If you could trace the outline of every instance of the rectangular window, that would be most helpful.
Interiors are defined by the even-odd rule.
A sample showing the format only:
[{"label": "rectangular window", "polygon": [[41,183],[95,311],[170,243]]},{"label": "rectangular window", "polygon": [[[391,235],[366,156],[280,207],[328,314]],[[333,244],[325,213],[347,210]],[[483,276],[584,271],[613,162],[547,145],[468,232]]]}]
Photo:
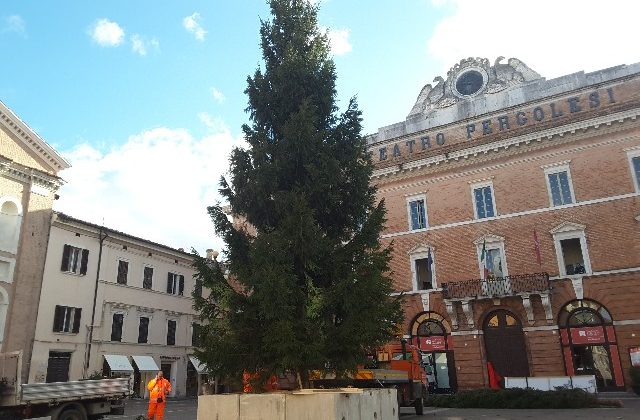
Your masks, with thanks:
[{"label": "rectangular window", "polygon": [[175,345],[175,335],[176,331],[177,321],[173,320],[168,320],[167,323],[167,345]]},{"label": "rectangular window", "polygon": [[139,324],[138,343],[147,343],[148,337],[149,318],[147,317],[140,317],[139,320]]},{"label": "rectangular window", "polygon": [[119,259],[118,264],[117,283],[120,284],[126,285],[127,283],[128,271],[128,264],[130,264],[126,261],[120,260]]},{"label": "rectangular window", "polygon": [[120,313],[113,313],[112,324],[111,341],[120,342],[122,341],[123,324],[124,318],[124,314]]},{"label": "rectangular window", "polygon": [[54,314],[53,331],[55,332],[78,333],[80,325],[82,308],[78,308],[56,305]]},{"label": "rectangular window", "polygon": [[143,288],[146,289],[152,289],[152,282],[154,269],[151,267],[146,266],[144,267],[143,282]]},{"label": "rectangular window", "polygon": [[416,277],[418,290],[428,290],[433,288],[433,261],[428,258],[415,259],[415,263]]},{"label": "rectangular window", "polygon": [[202,344],[201,336],[202,332],[202,326],[196,323],[192,323],[192,344],[190,344],[194,347],[200,347]]},{"label": "rectangular window", "polygon": [[566,272],[567,275],[583,274],[586,272],[583,253],[580,240],[579,238],[568,239],[560,240],[560,244]]},{"label": "rectangular window", "polygon": [[423,198],[409,201],[408,206],[409,204],[410,224],[411,230],[423,229],[427,227],[425,199]]},{"label": "rectangular window", "polygon": [[487,273],[489,277],[497,278],[504,277],[504,273],[502,261],[501,250],[498,248],[491,249],[487,249],[485,257],[485,266]]},{"label": "rectangular window", "polygon": [[66,244],[65,243],[63,250],[63,254],[61,266],[61,271],[83,275],[86,275],[88,262],[89,250],[83,249]]},{"label": "rectangular window", "polygon": [[202,281],[200,280],[196,280],[195,282],[194,293],[196,296],[201,297],[202,297],[202,286],[203,288]]},{"label": "rectangular window", "polygon": [[545,173],[547,177],[547,184],[549,191],[550,199],[552,206],[557,206],[571,204],[575,201],[572,186],[571,177],[568,165],[559,166],[555,166],[545,169]]},{"label": "rectangular window", "polygon": [[473,189],[473,193],[476,219],[480,219],[494,217],[495,215],[492,187],[491,185],[487,185],[479,187]]},{"label": "rectangular window", "polygon": [[640,191],[640,156],[635,156],[637,157],[632,157],[631,161],[632,163],[632,169],[634,174],[637,191]]},{"label": "rectangular window", "polygon": [[180,295],[181,297],[184,293],[184,275],[179,274],[170,272],[169,271],[167,281],[167,293],[175,295]]}]

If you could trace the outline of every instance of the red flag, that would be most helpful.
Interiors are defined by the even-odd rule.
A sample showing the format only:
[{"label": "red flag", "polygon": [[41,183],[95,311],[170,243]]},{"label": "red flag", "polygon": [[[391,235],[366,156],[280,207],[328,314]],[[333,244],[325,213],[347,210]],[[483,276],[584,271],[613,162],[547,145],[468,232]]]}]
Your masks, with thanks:
[{"label": "red flag", "polygon": [[542,264],[540,248],[540,243],[538,239],[536,229],[535,231],[535,227],[533,233],[534,245],[534,249],[535,251],[538,264],[540,265]]}]

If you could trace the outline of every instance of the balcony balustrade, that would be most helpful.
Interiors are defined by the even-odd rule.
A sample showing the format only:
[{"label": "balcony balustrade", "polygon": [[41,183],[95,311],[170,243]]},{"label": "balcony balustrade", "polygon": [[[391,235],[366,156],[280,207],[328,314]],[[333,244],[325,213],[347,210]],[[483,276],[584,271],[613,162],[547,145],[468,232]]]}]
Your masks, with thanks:
[{"label": "balcony balustrade", "polygon": [[448,282],[442,284],[443,294],[443,299],[484,299],[502,297],[515,296],[549,292],[550,288],[549,277],[548,273],[535,273],[531,274],[515,275],[483,279],[478,279],[456,282]]}]

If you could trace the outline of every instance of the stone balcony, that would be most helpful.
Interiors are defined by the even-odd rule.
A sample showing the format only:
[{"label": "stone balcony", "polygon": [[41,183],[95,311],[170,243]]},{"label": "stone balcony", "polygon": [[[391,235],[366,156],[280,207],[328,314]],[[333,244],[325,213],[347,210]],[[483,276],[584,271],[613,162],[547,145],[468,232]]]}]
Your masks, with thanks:
[{"label": "stone balcony", "polygon": [[472,302],[485,299],[497,299],[509,297],[521,297],[530,325],[534,323],[534,314],[530,299],[531,295],[539,295],[545,311],[546,318],[549,323],[552,319],[550,296],[551,288],[548,273],[532,273],[530,274],[515,275],[485,279],[476,279],[464,281],[442,283],[442,292],[444,300],[455,327],[457,327],[456,311],[454,306],[456,302],[460,302],[463,310],[471,327],[474,327],[473,319]]}]

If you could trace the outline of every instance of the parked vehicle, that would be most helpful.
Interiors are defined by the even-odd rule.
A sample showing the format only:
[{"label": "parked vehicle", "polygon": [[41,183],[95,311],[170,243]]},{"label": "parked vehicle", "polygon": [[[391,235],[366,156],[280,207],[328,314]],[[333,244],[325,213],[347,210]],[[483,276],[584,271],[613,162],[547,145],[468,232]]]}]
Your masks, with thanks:
[{"label": "parked vehicle", "polygon": [[332,375],[322,376],[317,372],[312,375],[312,383],[314,388],[325,388],[347,386],[354,386],[362,388],[397,388],[398,406],[414,406],[418,415],[423,414],[423,403],[427,393],[426,376],[423,369],[420,351],[415,346],[407,344],[405,340],[401,340],[386,345],[377,351],[364,366],[359,366],[356,373],[346,378],[336,378]]},{"label": "parked vehicle", "polygon": [[0,419],[14,419],[45,417],[51,416],[51,420],[81,420],[96,419],[105,414],[124,414],[124,399],[131,394],[130,378],[88,380],[48,383],[35,383],[25,384],[21,383],[22,351],[7,353],[0,353]]}]

